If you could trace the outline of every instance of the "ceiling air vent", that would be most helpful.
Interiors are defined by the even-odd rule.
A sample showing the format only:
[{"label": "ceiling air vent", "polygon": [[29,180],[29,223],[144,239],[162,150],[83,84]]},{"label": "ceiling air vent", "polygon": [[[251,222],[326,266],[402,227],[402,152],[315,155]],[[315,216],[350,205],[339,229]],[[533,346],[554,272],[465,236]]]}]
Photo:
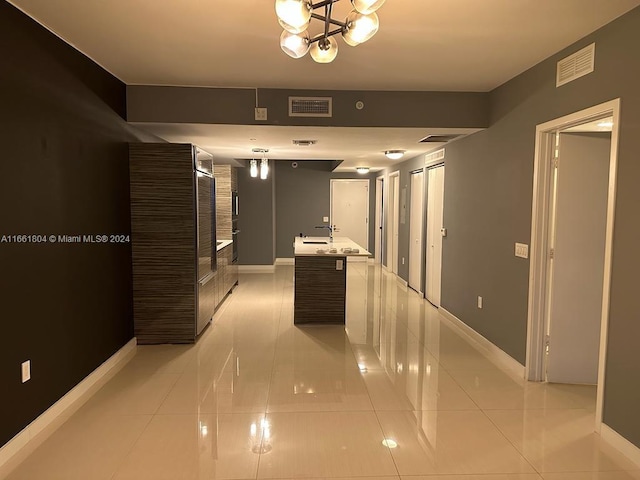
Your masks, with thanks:
[{"label": "ceiling air vent", "polygon": [[460,136],[461,135],[455,134],[451,134],[453,135],[429,135],[418,142],[421,143],[445,143],[450,141]]},{"label": "ceiling air vent", "polygon": [[292,140],[293,144],[299,146],[311,146],[317,143],[317,140]]},{"label": "ceiling air vent", "polygon": [[594,71],[595,55],[595,43],[592,44],[565,58],[559,61],[557,65],[556,86],[558,87],[590,73]]},{"label": "ceiling air vent", "polygon": [[445,156],[445,149],[441,149],[434,152],[425,155],[425,165],[428,165],[438,163],[444,160]]},{"label": "ceiling air vent", "polygon": [[289,117],[332,117],[332,97],[289,97]]}]

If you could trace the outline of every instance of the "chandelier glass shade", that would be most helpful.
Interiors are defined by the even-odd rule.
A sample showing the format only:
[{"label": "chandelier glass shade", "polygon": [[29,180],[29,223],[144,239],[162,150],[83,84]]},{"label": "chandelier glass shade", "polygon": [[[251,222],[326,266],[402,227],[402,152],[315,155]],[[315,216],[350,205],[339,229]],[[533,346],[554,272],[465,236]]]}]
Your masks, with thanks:
[{"label": "chandelier glass shade", "polygon": [[257,160],[253,159],[251,160],[250,161],[250,176],[254,178],[258,177],[258,173]]},{"label": "chandelier glass shade", "polygon": [[[342,22],[332,18],[333,5],[341,0],[320,0],[315,3],[310,0],[276,0],[275,5],[278,21],[285,31],[281,34],[280,43],[281,49],[292,58],[302,58],[308,51],[315,62],[322,63],[330,63],[337,57],[338,44],[333,37],[340,33],[347,45],[356,46],[369,40],[375,35],[379,28],[379,20],[376,11],[381,7],[385,0],[349,0],[354,8]],[[324,25],[323,32],[311,37],[307,31],[313,19],[321,21]],[[318,9],[324,9],[324,15],[313,12]]]},{"label": "chandelier glass shade", "polygon": [[[280,20],[283,27],[292,33],[300,33],[305,30],[311,18],[312,12],[311,0],[276,0],[275,6],[277,15]],[[286,25],[293,30],[290,30],[284,26]]]},{"label": "chandelier glass shade", "polygon": [[260,177],[263,181],[267,178],[269,170],[268,161],[265,157],[261,160],[260,173]]},{"label": "chandelier glass shade", "polygon": [[299,58],[304,56],[310,50],[309,36],[307,32],[295,34],[285,31],[282,32],[280,40],[280,45],[283,51],[293,58]]},{"label": "chandelier glass shade", "polygon": [[384,4],[385,0],[351,0],[352,6],[353,4],[354,9],[363,14],[369,14],[374,12],[380,8]]},{"label": "chandelier glass shade", "polygon": [[323,38],[316,42],[312,44],[310,50],[310,54],[314,61],[318,63],[329,63],[333,61],[337,55],[338,49],[338,45],[336,41],[333,37],[329,37],[325,39]]}]

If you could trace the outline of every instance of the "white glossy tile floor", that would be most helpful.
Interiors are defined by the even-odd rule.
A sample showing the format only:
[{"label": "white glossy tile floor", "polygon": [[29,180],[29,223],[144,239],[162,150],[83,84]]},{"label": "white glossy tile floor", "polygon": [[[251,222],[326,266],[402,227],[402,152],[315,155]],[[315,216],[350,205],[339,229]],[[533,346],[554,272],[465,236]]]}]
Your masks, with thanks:
[{"label": "white glossy tile floor", "polygon": [[639,469],[593,434],[595,388],[580,386],[532,384],[516,377],[492,363],[456,333],[432,306],[377,267],[361,263],[349,263],[347,326],[293,326],[293,267],[278,267],[274,274],[241,275],[239,283],[195,346],[143,346],[125,367],[12,471],[0,473],[12,480],[279,479],[314,478],[400,480],[640,480]]}]

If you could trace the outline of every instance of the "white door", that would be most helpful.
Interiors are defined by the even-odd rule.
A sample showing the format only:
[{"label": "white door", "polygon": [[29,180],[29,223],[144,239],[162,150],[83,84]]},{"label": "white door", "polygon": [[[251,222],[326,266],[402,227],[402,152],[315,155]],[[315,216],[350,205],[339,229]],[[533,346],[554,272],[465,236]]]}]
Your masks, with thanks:
[{"label": "white door", "polygon": [[548,330],[547,381],[559,383],[597,384],[605,254],[605,240],[608,197],[609,163],[611,145],[610,134],[560,134],[559,157],[556,173],[555,210],[555,236],[550,240],[553,251],[551,263]]},{"label": "white door", "polygon": [[409,266],[409,286],[416,291],[422,293],[421,283],[423,260],[423,216],[424,182],[424,175],[422,170],[411,173],[411,192],[410,215],[410,227]]},{"label": "white door", "polygon": [[383,232],[383,215],[384,181],[383,177],[376,178],[376,200],[375,233],[374,231],[375,239],[375,263],[382,264]]},{"label": "white door", "polygon": [[387,223],[387,266],[393,273],[397,274],[398,270],[398,243],[399,221],[399,172],[394,172],[390,177]]},{"label": "white door", "polygon": [[427,218],[426,268],[425,283],[425,296],[429,302],[438,307],[440,306],[441,294],[442,239],[443,217],[444,183],[444,165],[442,165],[428,170]]},{"label": "white door", "polygon": [[368,250],[368,225],[369,203],[369,180],[365,180],[331,179],[331,223],[334,227],[334,237],[348,237],[363,248]]}]

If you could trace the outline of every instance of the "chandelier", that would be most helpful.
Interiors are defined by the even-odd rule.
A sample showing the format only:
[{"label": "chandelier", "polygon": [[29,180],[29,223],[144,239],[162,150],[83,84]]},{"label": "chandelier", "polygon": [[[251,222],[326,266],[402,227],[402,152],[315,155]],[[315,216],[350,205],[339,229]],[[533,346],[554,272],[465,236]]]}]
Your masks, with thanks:
[{"label": "chandelier", "polygon": [[[292,58],[302,58],[308,51],[315,62],[320,63],[330,63],[335,59],[338,51],[338,44],[334,36],[340,33],[347,45],[356,46],[365,42],[374,36],[379,27],[379,20],[376,12],[386,0],[350,0],[353,10],[349,13],[344,22],[338,21],[331,17],[334,4],[341,0],[323,0],[313,4],[311,0],[276,0],[275,5],[276,11],[280,25],[284,28],[280,38],[280,45],[283,51]],[[311,38],[307,30],[312,19],[321,20],[324,24],[323,32]],[[313,12],[324,7],[324,16]]]}]

